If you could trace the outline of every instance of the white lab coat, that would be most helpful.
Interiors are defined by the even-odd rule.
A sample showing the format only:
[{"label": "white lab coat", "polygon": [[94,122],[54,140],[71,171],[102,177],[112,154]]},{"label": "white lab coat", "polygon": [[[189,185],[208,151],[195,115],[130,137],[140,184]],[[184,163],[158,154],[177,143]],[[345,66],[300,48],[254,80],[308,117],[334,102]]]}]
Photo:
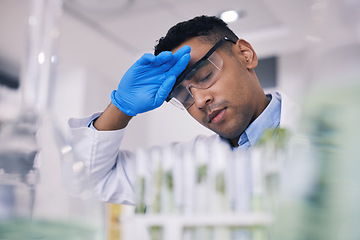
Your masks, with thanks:
[{"label": "white lab coat", "polygon": [[[125,129],[113,131],[97,131],[88,127],[89,122],[101,114],[96,113],[89,117],[81,119],[70,119],[69,124],[71,132],[71,143],[76,161],[83,161],[85,168],[84,173],[90,182],[95,195],[102,201],[120,204],[135,204],[134,188],[133,184],[135,176],[135,154],[131,152],[121,150],[119,151],[122,139],[125,133]],[[297,105],[292,102],[283,94],[276,93],[281,95],[281,110],[280,127],[292,130],[296,128],[299,115],[299,109]],[[184,143],[173,143],[186,150],[193,148],[194,145],[200,141],[204,142],[209,147],[216,145],[219,141],[223,141],[217,134],[208,137],[202,136],[195,137],[192,141]],[[147,150],[151,151],[157,148],[165,148],[170,146],[156,146]]]}]

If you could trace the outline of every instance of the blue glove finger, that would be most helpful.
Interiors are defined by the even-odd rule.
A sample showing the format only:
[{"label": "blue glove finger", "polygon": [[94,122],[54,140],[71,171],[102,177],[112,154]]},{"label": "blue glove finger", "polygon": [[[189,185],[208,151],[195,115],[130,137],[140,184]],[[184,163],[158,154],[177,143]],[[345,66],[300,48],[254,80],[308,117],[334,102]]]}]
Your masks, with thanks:
[{"label": "blue glove finger", "polygon": [[155,97],[155,103],[153,103],[157,106],[161,106],[161,105],[165,100],[170,93],[171,90],[176,81],[176,77],[173,75],[171,75],[164,81],[158,90]]},{"label": "blue glove finger", "polygon": [[159,103],[161,102],[160,106],[165,100],[170,93],[176,81],[177,76],[185,69],[187,65],[190,60],[190,55],[191,54],[187,53],[186,54],[182,56],[178,62],[174,65],[166,75],[167,75],[167,77],[158,90],[155,97],[155,101]]},{"label": "blue glove finger", "polygon": [[175,62],[179,61],[180,58],[184,55],[191,52],[191,47],[187,45],[184,45],[183,47],[178,50],[174,53],[174,58],[173,60],[175,65]]},{"label": "blue glove finger", "polygon": [[173,76],[178,77],[185,69],[189,62],[191,57],[189,53],[186,53],[186,54],[182,56],[178,62],[167,72],[167,76],[171,75],[175,75]]},{"label": "blue glove finger", "polygon": [[173,56],[172,52],[168,51],[164,51],[162,52],[156,56],[153,62],[152,61],[152,66],[160,66],[164,64],[165,63],[169,62],[173,57]]},{"label": "blue glove finger", "polygon": [[154,61],[155,60],[155,56],[153,54],[149,53],[144,53],[146,54],[143,54],[141,58],[136,61],[137,63],[141,65],[145,65],[150,63]]},{"label": "blue glove finger", "polygon": [[[166,63],[164,60],[164,64],[161,66],[161,70],[165,72],[171,69],[181,58],[183,56],[186,54],[190,53],[191,49],[190,46],[186,45],[185,45],[173,54],[172,58],[170,58]],[[169,51],[165,51],[163,52],[162,51],[159,55],[163,53]]]}]

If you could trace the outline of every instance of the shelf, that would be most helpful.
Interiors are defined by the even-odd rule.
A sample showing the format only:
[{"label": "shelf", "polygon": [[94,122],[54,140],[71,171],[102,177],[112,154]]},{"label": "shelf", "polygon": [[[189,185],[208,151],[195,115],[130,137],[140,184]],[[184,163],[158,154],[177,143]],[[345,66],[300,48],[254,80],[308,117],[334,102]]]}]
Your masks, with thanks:
[{"label": "shelf", "polygon": [[231,226],[244,227],[263,226],[271,224],[273,221],[272,215],[261,213],[254,214],[213,214],[214,215],[209,214],[195,215],[191,214],[177,215],[166,214],[136,215],[124,217],[121,220],[121,222],[130,221],[136,222],[144,226],[160,226],[164,225],[175,224],[179,225],[183,227],[202,226]]},{"label": "shelf", "polygon": [[151,227],[157,227],[161,228],[163,239],[181,240],[184,228],[209,227],[219,228],[226,227],[244,228],[265,227],[273,223],[274,219],[271,215],[262,213],[240,214],[228,214],[186,214],[182,215],[170,214],[155,214],[141,215],[137,214],[130,216],[125,216],[120,219],[123,227],[123,239],[143,240],[148,238],[148,232]]}]

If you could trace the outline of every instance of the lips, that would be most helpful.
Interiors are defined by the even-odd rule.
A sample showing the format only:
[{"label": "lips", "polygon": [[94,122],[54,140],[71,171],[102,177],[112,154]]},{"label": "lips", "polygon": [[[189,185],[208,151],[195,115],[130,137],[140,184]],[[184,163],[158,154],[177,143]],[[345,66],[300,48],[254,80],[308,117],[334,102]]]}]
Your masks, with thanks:
[{"label": "lips", "polygon": [[214,122],[214,123],[218,123],[223,117],[224,113],[226,109],[226,108],[223,109],[215,110],[210,113],[208,118],[209,120],[208,124],[209,123]]}]

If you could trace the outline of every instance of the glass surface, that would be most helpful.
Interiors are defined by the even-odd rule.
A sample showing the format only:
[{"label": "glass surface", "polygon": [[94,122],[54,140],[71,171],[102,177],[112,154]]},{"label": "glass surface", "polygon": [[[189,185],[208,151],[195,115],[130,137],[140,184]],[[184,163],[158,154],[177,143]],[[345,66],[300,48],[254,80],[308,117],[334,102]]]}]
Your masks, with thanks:
[{"label": "glass surface", "polygon": [[221,69],[223,62],[220,56],[215,52],[210,56],[210,57],[201,61],[198,65],[185,75],[184,80],[174,90],[172,94],[173,98],[175,98],[181,105],[178,107],[183,107],[187,109],[189,107],[194,103],[194,99],[191,92],[191,88],[207,89],[215,82],[218,75]]},{"label": "glass surface", "polygon": [[19,115],[14,120],[2,123],[0,129],[0,240],[53,239],[104,239],[105,234],[105,213],[104,204],[96,199],[88,188],[88,182],[81,178],[86,170],[82,163],[73,157],[71,149],[66,152],[65,137],[61,135],[56,123],[49,110],[55,76],[55,69],[56,45],[59,35],[59,22],[62,11],[62,0],[31,0],[28,27],[27,44],[24,54],[24,60],[21,79],[22,83],[22,106]]}]

